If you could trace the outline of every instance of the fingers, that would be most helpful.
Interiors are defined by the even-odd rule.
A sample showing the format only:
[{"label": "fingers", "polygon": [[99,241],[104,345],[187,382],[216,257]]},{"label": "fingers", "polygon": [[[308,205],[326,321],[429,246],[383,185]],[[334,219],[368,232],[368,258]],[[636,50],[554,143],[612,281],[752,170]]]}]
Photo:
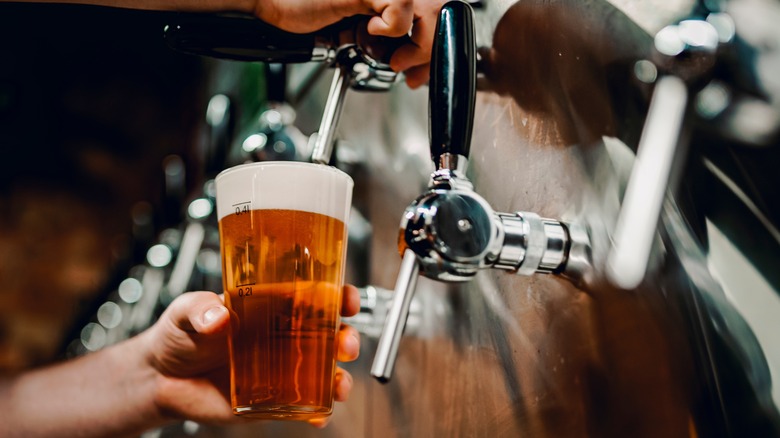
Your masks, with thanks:
[{"label": "fingers", "polygon": [[186,332],[192,332],[209,335],[225,329],[229,321],[229,313],[222,300],[218,295],[210,292],[189,292],[177,297],[166,310],[167,317],[174,326]]},{"label": "fingers", "polygon": [[[338,402],[345,402],[349,398],[353,385],[353,379],[350,373],[342,368],[338,367],[336,371],[334,382],[334,400]],[[326,427],[329,422],[331,417],[327,417],[310,420],[308,420],[308,423],[313,426],[321,429]]]},{"label": "fingers", "polygon": [[410,88],[415,89],[427,83],[430,75],[430,68],[431,48],[429,45],[424,48],[418,46],[414,44],[406,44],[395,51],[391,58],[390,65],[393,70],[399,72],[404,72],[407,84]]},{"label": "fingers", "polygon": [[342,299],[342,306],[340,312],[342,316],[352,316],[358,313],[360,309],[360,295],[358,289],[354,286],[349,284],[344,286],[343,290]]},{"label": "fingers", "polygon": [[[338,341],[337,360],[341,362],[347,362],[355,360],[359,355],[360,347],[359,334],[357,330],[346,324],[342,324],[339,330],[338,337]],[[360,308],[360,297],[358,289],[351,285],[345,285],[343,291],[343,298],[341,312],[342,316],[351,316],[357,314]]]},{"label": "fingers", "polygon": [[432,41],[424,44],[413,41],[415,42],[398,47],[391,57],[390,64],[391,68],[396,71],[405,71],[411,68],[429,63],[431,57]]},{"label": "fingers", "polygon": [[356,360],[358,358],[360,351],[359,333],[356,329],[343,323],[338,334],[339,339],[338,340],[337,361],[342,362],[348,362]]},{"label": "fingers", "polygon": [[222,389],[230,386],[217,385],[208,378],[197,377],[195,378],[170,378],[160,379],[156,403],[168,413],[175,416],[203,422],[218,424],[240,421],[240,417],[235,416],[232,412],[229,395],[225,395]]},{"label": "fingers", "polygon": [[431,58],[432,48],[438,16],[443,0],[421,0],[414,3],[415,19],[411,34],[412,43],[404,45],[396,50],[391,58],[390,65],[392,69],[398,72],[405,72],[407,84],[410,88],[416,88],[428,82],[429,73],[429,65]]},{"label": "fingers", "polygon": [[430,63],[426,63],[426,64],[413,67],[405,71],[405,80],[409,88],[414,89],[418,88],[423,85],[429,82],[430,76]]},{"label": "fingers", "polygon": [[368,23],[368,32],[373,35],[378,35],[390,37],[399,37],[407,34],[412,27],[414,15],[413,4],[412,0],[374,0],[372,6],[373,10],[380,15],[371,18]]},{"label": "fingers", "polygon": [[309,424],[317,428],[322,429],[326,427],[330,420],[330,417],[326,417],[322,418],[319,418],[307,421],[308,423]]},{"label": "fingers", "polygon": [[348,399],[352,389],[353,385],[353,379],[350,373],[342,368],[339,367],[336,372],[334,386],[334,399],[339,402],[343,402]]}]

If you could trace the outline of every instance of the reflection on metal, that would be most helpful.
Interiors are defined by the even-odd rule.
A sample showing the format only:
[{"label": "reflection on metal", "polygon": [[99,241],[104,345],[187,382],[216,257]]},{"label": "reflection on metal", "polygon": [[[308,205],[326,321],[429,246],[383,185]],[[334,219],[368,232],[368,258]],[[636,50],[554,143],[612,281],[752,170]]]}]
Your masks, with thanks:
[{"label": "reflection on metal", "polygon": [[710,160],[704,158],[703,164],[707,170],[711,172],[726,188],[732,192],[757,220],[759,220],[766,231],[777,244],[780,244],[780,231],[765,214],[745,192],[727,175]]},{"label": "reflection on metal", "polygon": [[167,285],[167,292],[172,299],[185,292],[188,286],[195,267],[196,258],[200,251],[205,234],[205,228],[201,223],[195,222],[191,222],[187,226],[183,235],[178,256],[171,272]]},{"label": "reflection on metal", "polygon": [[[746,256],[740,252],[714,224],[707,222],[708,235],[712,244],[707,259],[708,267],[715,279],[721,286],[728,301],[744,319],[761,347],[767,363],[769,375],[757,380],[755,387],[765,398],[770,387],[772,400],[775,406],[780,405],[780,385],[770,384],[780,378],[780,346],[776,341],[776,318],[780,311],[780,298],[772,287]],[[771,406],[770,401],[765,399],[761,402]],[[749,359],[758,360],[759,354]],[[751,337],[748,332],[741,337]]]}]

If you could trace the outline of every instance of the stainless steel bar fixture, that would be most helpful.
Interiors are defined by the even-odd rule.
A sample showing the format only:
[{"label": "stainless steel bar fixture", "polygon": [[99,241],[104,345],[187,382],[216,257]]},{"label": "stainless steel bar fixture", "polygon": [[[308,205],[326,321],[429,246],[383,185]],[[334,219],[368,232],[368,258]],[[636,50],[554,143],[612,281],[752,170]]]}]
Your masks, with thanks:
[{"label": "stainless steel bar fixture", "polygon": [[[403,248],[403,261],[396,285],[393,305],[387,317],[384,333],[380,337],[371,375],[384,384],[390,380],[410,302],[418,272],[426,277],[445,282],[463,282],[471,280],[479,270],[489,268],[503,269],[522,275],[564,272],[570,245],[569,233],[564,223],[529,212],[496,213],[482,196],[478,194],[465,174],[470,150],[476,92],[476,52],[473,12],[469,4],[461,1],[450,1],[443,6],[438,17],[431,64],[431,79],[429,92],[431,157],[436,167],[427,191],[410,204],[403,216],[400,227],[399,246]],[[417,270],[412,265],[415,254]]]},{"label": "stainless steel bar fixture", "polygon": [[681,169],[680,162],[685,159],[685,144],[681,146],[684,120],[689,111],[689,96],[696,93],[710,77],[716,62],[716,54],[719,44],[729,42],[727,35],[720,39],[717,28],[705,18],[699,19],[689,19],[663,28],[654,37],[656,61],[662,76],[655,81],[653,94],[631,174],[612,238],[612,246],[606,264],[606,276],[615,286],[628,290],[635,289],[644,280],[653,246],[657,239],[658,221],[670,181],[674,180],[673,169]]}]

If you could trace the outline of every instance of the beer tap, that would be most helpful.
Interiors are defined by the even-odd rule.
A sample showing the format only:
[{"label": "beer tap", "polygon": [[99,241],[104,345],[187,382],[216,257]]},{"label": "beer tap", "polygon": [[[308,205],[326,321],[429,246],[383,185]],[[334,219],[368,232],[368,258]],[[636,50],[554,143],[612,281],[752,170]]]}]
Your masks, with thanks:
[{"label": "beer tap", "polygon": [[677,24],[664,27],[655,35],[654,42],[656,61],[652,68],[660,67],[662,73],[655,83],[650,105],[638,146],[635,160],[612,237],[612,246],[606,260],[606,277],[612,284],[623,289],[633,289],[640,285],[645,277],[650,260],[658,222],[667,190],[674,177],[673,172],[676,162],[683,158],[682,136],[691,95],[702,88],[710,78],[716,62],[716,52],[722,39],[710,19],[686,19]]},{"label": "beer tap", "polygon": [[486,200],[475,191],[473,185],[466,176],[476,95],[476,50],[472,7],[461,1],[451,1],[443,6],[438,17],[432,56],[429,104],[431,155],[435,168],[427,191],[410,204],[403,215],[400,226],[399,245],[404,255],[393,297],[370,373],[382,383],[390,380],[419,273],[433,279],[446,282],[463,282],[471,280],[478,271],[489,268],[503,269],[523,276],[538,273],[567,273],[568,254],[577,254],[576,269],[581,272],[586,264],[589,244],[586,233],[570,232],[571,227],[557,220],[544,218],[532,212],[499,213],[494,211]]},{"label": "beer tap", "polygon": [[396,47],[407,40],[403,38],[398,39],[380,38],[369,35],[367,31],[367,24],[364,20],[356,26],[354,33],[342,33],[342,43],[335,55],[336,69],[332,80],[318,132],[313,135],[313,143],[312,162],[323,164],[330,164],[337,129],[347,92],[349,88],[361,91],[387,91],[396,82],[397,74],[389,67],[389,58],[393,51],[388,49]]},{"label": "beer tap", "polygon": [[230,163],[252,161],[293,161],[306,160],[306,136],[300,132],[294,123],[296,118],[296,110],[290,105],[286,95],[287,83],[287,65],[282,63],[265,63],[265,83],[267,103],[240,134],[241,146],[235,150],[237,156],[231,157]]},{"label": "beer tap", "polygon": [[348,89],[363,91],[388,91],[396,81],[399,75],[390,68],[389,61],[394,49],[407,42],[409,37],[391,38],[370,35],[367,30],[367,21],[360,17],[350,18],[320,31],[308,34],[295,34],[283,31],[251,16],[235,14],[182,14],[165,28],[165,37],[170,47],[183,52],[225,59],[282,63],[323,62],[335,68],[335,72],[318,132],[312,136],[313,150],[311,161],[326,164],[330,163],[336,132]]}]

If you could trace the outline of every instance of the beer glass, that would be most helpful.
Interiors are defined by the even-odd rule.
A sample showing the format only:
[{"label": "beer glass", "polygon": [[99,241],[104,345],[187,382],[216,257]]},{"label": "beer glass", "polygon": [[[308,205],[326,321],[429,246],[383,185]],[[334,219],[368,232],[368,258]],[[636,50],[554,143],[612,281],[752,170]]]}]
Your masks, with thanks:
[{"label": "beer glass", "polygon": [[216,190],[225,302],[231,314],[229,342],[232,410],[235,414],[268,419],[308,420],[331,415],[334,395],[335,355],[339,325],[347,241],[347,222],[351,201],[353,181],[347,174],[326,165],[292,162],[262,162],[240,165],[223,171],[216,177]]}]

